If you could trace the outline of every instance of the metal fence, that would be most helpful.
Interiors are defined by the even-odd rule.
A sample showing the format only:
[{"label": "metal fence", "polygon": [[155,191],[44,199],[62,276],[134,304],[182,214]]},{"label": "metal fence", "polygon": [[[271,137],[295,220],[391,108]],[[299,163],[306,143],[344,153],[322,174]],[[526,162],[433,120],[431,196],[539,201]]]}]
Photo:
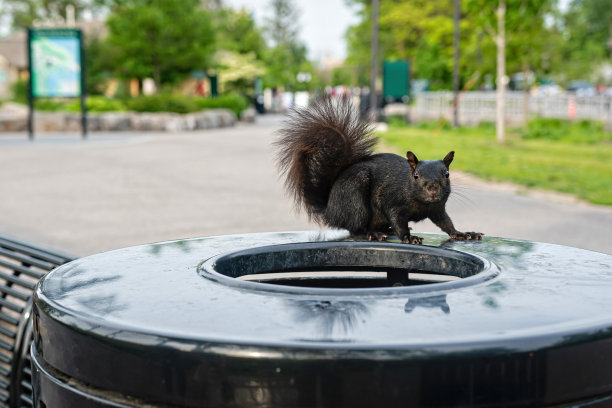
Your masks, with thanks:
[{"label": "metal fence", "polygon": [[[542,117],[566,119],[589,119],[603,122],[608,126],[612,126],[612,95],[579,96],[572,94],[546,95],[538,96],[526,94],[520,91],[507,91],[505,101],[505,117],[507,124],[523,124],[526,118],[537,117]],[[458,103],[460,124],[473,125],[487,121],[491,122],[495,121],[496,109],[496,92],[477,92],[461,92]],[[436,120],[440,118],[452,119],[453,92],[441,91],[439,92],[427,92],[417,95],[415,104],[411,110],[412,120]]]}]

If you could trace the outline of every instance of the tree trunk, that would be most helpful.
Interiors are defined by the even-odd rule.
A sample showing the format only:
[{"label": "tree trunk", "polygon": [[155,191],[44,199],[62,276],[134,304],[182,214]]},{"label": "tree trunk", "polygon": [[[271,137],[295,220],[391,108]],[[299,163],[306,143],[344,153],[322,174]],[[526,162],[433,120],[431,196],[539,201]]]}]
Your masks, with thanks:
[{"label": "tree trunk", "polygon": [[527,77],[529,69],[529,65],[525,62],[523,65],[523,121],[526,126],[529,120],[530,112],[530,108],[529,104],[530,98],[530,94],[529,85],[527,81]]},{"label": "tree trunk", "polygon": [[379,8],[379,0],[373,0],[372,5],[372,37],[371,52],[372,56],[371,65],[370,90],[370,116],[372,120],[377,120],[377,106],[376,83],[378,60],[378,30]]},{"label": "tree trunk", "polygon": [[156,90],[156,94],[157,92],[158,94],[161,89],[161,69],[159,61],[157,55],[153,55],[153,79],[155,84]]},{"label": "tree trunk", "polygon": [[505,64],[505,24],[506,4],[505,0],[500,0],[497,14],[498,23],[496,40],[497,46],[497,90],[496,113],[496,135],[498,143],[504,143],[505,139],[505,87],[506,83],[505,78],[506,71]]},{"label": "tree trunk", "polygon": [[459,98],[460,78],[459,74],[460,54],[460,24],[461,0],[454,0],[454,25],[453,48],[453,92],[454,96],[453,107],[453,127],[459,127]]}]

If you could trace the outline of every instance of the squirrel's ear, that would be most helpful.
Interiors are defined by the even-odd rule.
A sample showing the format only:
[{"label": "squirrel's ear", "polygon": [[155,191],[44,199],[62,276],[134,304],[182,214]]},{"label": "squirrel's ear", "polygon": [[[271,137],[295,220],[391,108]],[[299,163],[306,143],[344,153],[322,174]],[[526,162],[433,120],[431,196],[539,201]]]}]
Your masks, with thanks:
[{"label": "squirrel's ear", "polygon": [[443,160],[443,161],[447,168],[449,168],[450,165],[453,160],[454,156],[454,151],[450,151]]},{"label": "squirrel's ear", "polygon": [[411,167],[414,174],[415,169],[419,162],[418,158],[410,151],[409,150],[406,154],[406,156]]}]

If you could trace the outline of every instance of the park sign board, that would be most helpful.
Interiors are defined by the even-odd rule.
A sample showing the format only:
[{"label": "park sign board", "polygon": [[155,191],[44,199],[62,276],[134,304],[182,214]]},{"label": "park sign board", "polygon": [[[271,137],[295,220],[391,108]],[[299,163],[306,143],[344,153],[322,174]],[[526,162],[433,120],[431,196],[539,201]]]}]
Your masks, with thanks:
[{"label": "park sign board", "polygon": [[27,41],[29,69],[28,103],[29,107],[28,125],[29,137],[33,140],[33,131],[34,99],[39,98],[80,98],[82,130],[83,139],[87,134],[87,120],[85,100],[85,74],[83,40],[82,31],[78,29],[62,28],[50,28],[42,29],[29,28]]},{"label": "park sign board", "polygon": [[410,73],[410,66],[408,61],[384,61],[383,66],[383,99],[388,102],[393,101],[400,101],[405,102],[409,95]]},{"label": "park sign board", "polygon": [[81,96],[82,88],[82,38],[81,31],[77,29],[29,29],[28,43],[30,63],[31,89],[33,98],[58,97],[76,98]]}]

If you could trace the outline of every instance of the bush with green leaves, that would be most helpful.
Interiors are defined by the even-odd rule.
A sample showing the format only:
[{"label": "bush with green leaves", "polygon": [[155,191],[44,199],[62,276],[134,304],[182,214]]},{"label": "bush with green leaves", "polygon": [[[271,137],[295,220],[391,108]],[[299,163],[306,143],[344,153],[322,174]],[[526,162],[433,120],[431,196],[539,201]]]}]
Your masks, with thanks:
[{"label": "bush with green leaves", "polygon": [[11,86],[11,91],[13,98],[15,102],[23,103],[27,103],[28,84],[26,80],[21,79],[14,82]]},{"label": "bush with green leaves", "polygon": [[536,118],[529,121],[527,125],[522,129],[521,133],[522,139],[542,139],[547,140],[590,144],[605,141],[612,141],[612,136],[609,132],[605,132],[601,123],[596,121],[588,120],[571,121],[562,119],[550,118]]},{"label": "bush with green leaves", "polygon": [[[141,96],[124,99],[113,99],[102,96],[89,96],[85,99],[88,113],[133,111],[137,112],[166,112],[183,114],[195,112],[207,109],[228,109],[232,111],[238,116],[249,106],[246,98],[237,94],[229,94],[212,98],[195,97],[177,94],[163,93],[153,95]],[[56,111],[79,112],[81,108],[80,99],[63,99],[43,98],[34,100],[36,110],[45,111]],[[26,104],[25,100],[14,99],[19,102]]]},{"label": "bush with green leaves", "polygon": [[[88,112],[108,112],[125,111],[127,110],[124,103],[120,100],[108,98],[101,96],[90,96],[86,98],[86,108]],[[79,99],[75,99],[65,104],[64,109],[65,110],[73,112],[78,112],[81,108],[81,104]]]},{"label": "bush with green leaves", "polygon": [[219,108],[223,108],[231,110],[239,117],[242,111],[244,111],[248,106],[248,102],[246,98],[240,95],[236,94],[228,94],[213,98],[198,98],[194,100],[200,110],[207,109]]}]

